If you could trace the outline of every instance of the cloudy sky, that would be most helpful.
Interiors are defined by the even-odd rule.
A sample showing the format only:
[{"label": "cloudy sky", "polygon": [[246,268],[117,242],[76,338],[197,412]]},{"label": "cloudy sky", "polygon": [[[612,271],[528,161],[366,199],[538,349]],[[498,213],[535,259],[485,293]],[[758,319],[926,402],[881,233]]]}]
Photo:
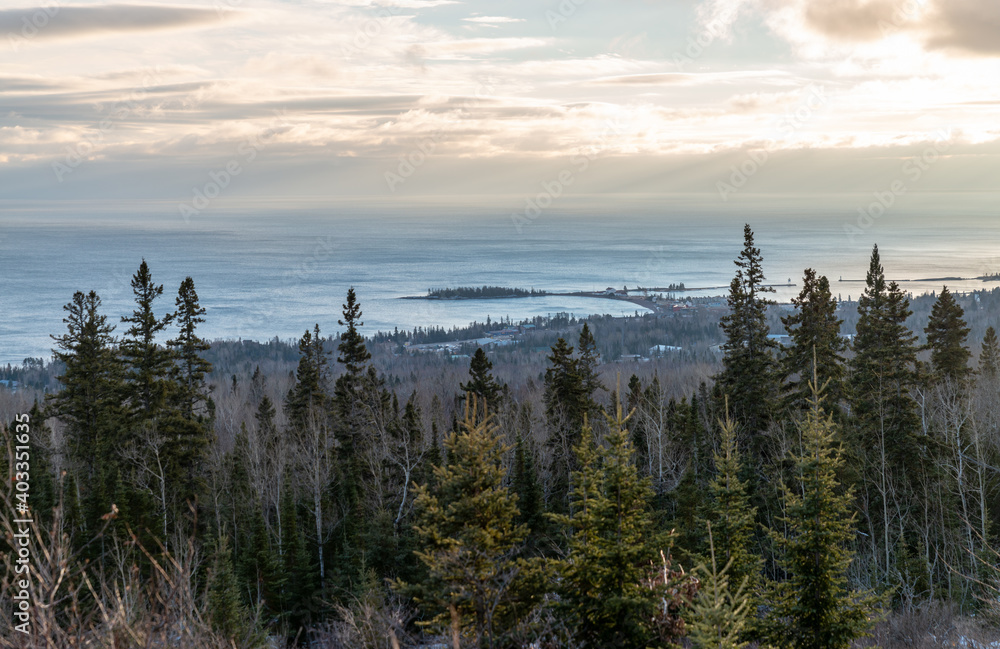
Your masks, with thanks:
[{"label": "cloudy sky", "polygon": [[448,0],[345,1],[209,0],[197,5],[169,3],[117,4],[61,0],[57,4],[0,8],[0,199],[153,199],[187,201],[216,183],[228,196],[288,198],[524,195],[563,179],[567,194],[700,193],[710,200],[771,193],[872,192],[896,185],[912,192],[981,192],[994,189],[1000,166],[1000,2],[989,0],[514,0],[499,2]]}]

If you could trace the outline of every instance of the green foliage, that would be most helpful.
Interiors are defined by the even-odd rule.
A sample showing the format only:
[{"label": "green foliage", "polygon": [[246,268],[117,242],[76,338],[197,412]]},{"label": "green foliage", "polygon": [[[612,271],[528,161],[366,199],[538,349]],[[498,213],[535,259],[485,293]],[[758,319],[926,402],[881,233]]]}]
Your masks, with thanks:
[{"label": "green foliage", "polygon": [[927,336],[927,346],[931,351],[931,361],[934,373],[939,380],[949,381],[955,384],[965,381],[972,372],[968,365],[972,353],[964,346],[970,330],[965,324],[963,311],[945,285],[933,307],[925,332]]},{"label": "green foliage", "polygon": [[493,621],[504,614],[505,602],[510,598],[509,587],[517,572],[513,554],[528,532],[526,526],[517,524],[518,512],[516,498],[505,484],[503,457],[507,450],[501,443],[489,418],[477,422],[474,398],[470,398],[461,432],[452,432],[445,441],[449,457],[448,465],[434,468],[435,484],[418,486],[416,498],[417,522],[414,528],[421,548],[416,554],[427,570],[428,578],[421,584],[396,583],[397,588],[413,594],[416,602],[431,618],[428,623],[445,629],[457,623],[459,632],[464,634],[472,630],[475,646],[493,646],[496,632]]},{"label": "green foliage", "polygon": [[324,420],[327,402],[328,358],[329,353],[324,350],[319,325],[316,324],[312,333],[307,329],[299,342],[298,348],[301,355],[296,372],[296,381],[286,397],[285,410],[293,426],[304,429],[310,424],[314,425]]},{"label": "green foliage", "polygon": [[773,408],[778,391],[777,367],[774,352],[776,345],[768,336],[767,309],[774,302],[765,296],[775,290],[765,286],[761,252],[754,244],[754,234],[747,224],[744,229],[744,248],[735,262],[737,270],[731,283],[728,301],[730,312],[721,319],[720,326],[725,336],[723,370],[715,378],[724,395],[728,397],[733,414],[741,429],[750,438],[750,448],[754,459],[763,458],[765,453],[763,434],[772,418]]},{"label": "green foliage", "polygon": [[132,415],[140,419],[154,419],[159,416],[173,387],[169,377],[173,364],[173,356],[167,348],[158,344],[156,338],[171,322],[173,315],[168,314],[158,319],[154,311],[154,301],[163,293],[163,285],[155,285],[144,259],[131,282],[136,305],[131,316],[122,317],[122,322],[132,324],[126,331],[121,344],[121,356],[129,372],[127,376],[130,386]]},{"label": "green foliage", "polygon": [[981,376],[993,378],[997,377],[1000,372],[1000,341],[997,336],[996,330],[991,326],[987,328],[982,344],[982,348],[980,353],[978,371]]},{"label": "green foliage", "polygon": [[[728,417],[720,425],[719,452],[714,454],[715,474],[708,486],[709,498],[705,505],[704,518],[708,527],[713,556],[712,561],[714,570],[714,555],[717,547],[720,559],[725,562],[727,574],[732,583],[740,584],[746,587],[748,598],[752,596],[760,583],[762,559],[752,552],[757,508],[751,505],[746,483],[739,477],[742,470],[742,459],[737,444],[735,423]],[[711,536],[714,529],[714,542]]]},{"label": "green foliage", "polygon": [[[845,366],[842,354],[846,349],[846,342],[840,335],[842,320],[837,317],[837,302],[832,296],[827,276],[818,276],[812,268],[804,270],[803,287],[797,298],[792,299],[796,312],[781,319],[793,342],[781,360],[786,406],[794,411],[805,411],[810,397],[808,379],[815,370],[821,383],[826,385],[827,402],[837,408],[844,397]],[[790,380],[797,376],[797,381]]]},{"label": "green foliage", "polygon": [[108,324],[106,316],[100,314],[101,300],[94,291],[87,294],[76,292],[71,302],[65,306],[67,333],[54,338],[57,348],[53,354],[65,367],[64,373],[58,377],[64,388],[60,392],[47,396],[51,414],[59,417],[66,425],[66,449],[77,487],[87,498],[80,503],[82,523],[86,528],[99,528],[99,517],[110,509],[110,499],[120,462],[118,450],[121,445],[127,413],[123,405],[125,398],[124,369],[115,347],[114,326]]},{"label": "green foliage", "polygon": [[519,508],[518,523],[525,525],[530,539],[536,539],[543,529],[546,522],[543,516],[543,500],[542,486],[539,480],[535,463],[535,456],[530,441],[526,441],[523,436],[518,435],[515,446],[514,463],[512,469],[512,488],[517,497]]},{"label": "green foliage", "polygon": [[217,540],[212,559],[212,567],[207,587],[208,595],[208,616],[213,627],[227,639],[233,639],[242,633],[247,624],[247,614],[240,600],[238,585],[232,559],[228,536],[222,535]]},{"label": "green foliage", "polygon": [[[921,426],[910,390],[916,384],[914,336],[905,323],[910,314],[909,303],[895,282],[887,283],[876,245],[873,250],[864,293],[859,300],[859,316],[854,343],[854,356],[850,361],[849,399],[853,421],[850,449],[856,460],[853,467],[862,493],[868,501],[866,527],[878,533],[871,540],[873,554],[879,562],[884,580],[889,575],[894,561],[891,555],[897,544],[899,524],[897,509],[917,491],[916,481],[923,472],[922,458],[926,456],[919,438]],[[910,527],[913,522],[903,521],[903,526]]]},{"label": "green foliage", "polygon": [[814,375],[812,406],[801,428],[801,449],[793,455],[798,485],[783,487],[784,516],[779,519],[784,531],[773,530],[772,536],[780,552],[780,564],[788,578],[784,581],[772,584],[768,596],[771,611],[764,623],[765,633],[775,645],[792,649],[847,649],[857,639],[868,635],[877,601],[872,595],[850,589],[847,573],[853,558],[851,547],[855,534],[851,491],[842,491],[836,477],[843,463],[832,417],[824,412],[821,405],[821,392]]},{"label": "green foliage", "polygon": [[182,416],[189,420],[198,419],[201,413],[200,406],[205,402],[207,395],[205,376],[212,371],[212,364],[201,356],[211,346],[197,335],[197,326],[204,322],[205,308],[201,307],[192,277],[187,277],[181,283],[175,303],[177,310],[174,317],[179,328],[177,337],[167,342],[167,346],[174,351],[176,359],[174,379],[178,387],[176,397],[181,409]]},{"label": "green foliage", "polygon": [[[692,646],[696,649],[741,649],[748,644],[740,640],[746,626],[748,616],[752,610],[750,597],[747,592],[747,577],[742,580],[730,579],[730,570],[735,560],[731,557],[720,571],[718,567],[712,531],[710,522],[708,528],[710,563],[698,565],[697,571],[701,576],[698,591],[692,602],[688,633]],[[739,584],[734,591],[730,585],[734,580]]]},{"label": "green foliage", "polygon": [[550,507],[555,511],[566,511],[570,488],[570,476],[577,466],[572,450],[578,443],[585,418],[597,409],[593,396],[598,384],[596,373],[597,356],[593,336],[585,324],[580,336],[579,359],[573,356],[573,350],[562,337],[551,349],[552,353],[548,358],[551,364],[544,374],[544,397],[546,419],[549,431],[548,445],[551,450],[550,472],[552,476]]},{"label": "green foliage", "polygon": [[469,371],[470,379],[467,383],[461,384],[460,389],[465,393],[476,395],[478,403],[482,404],[483,408],[496,412],[500,405],[501,387],[491,372],[493,365],[481,347],[476,350],[471,360]]},{"label": "green foliage", "polygon": [[569,535],[565,558],[552,561],[557,576],[556,590],[560,598],[556,605],[558,613],[586,646],[616,646],[643,647],[662,640],[675,629],[664,620],[664,626],[653,624],[665,591],[674,584],[660,583],[650,586],[661,551],[667,547],[669,538],[655,532],[649,503],[653,495],[649,479],[638,475],[624,415],[619,404],[615,416],[607,416],[610,429],[606,448],[598,447],[591,427],[585,423],[580,443],[574,448],[579,468],[572,475],[573,490],[569,515],[551,515],[553,520],[567,529]]}]

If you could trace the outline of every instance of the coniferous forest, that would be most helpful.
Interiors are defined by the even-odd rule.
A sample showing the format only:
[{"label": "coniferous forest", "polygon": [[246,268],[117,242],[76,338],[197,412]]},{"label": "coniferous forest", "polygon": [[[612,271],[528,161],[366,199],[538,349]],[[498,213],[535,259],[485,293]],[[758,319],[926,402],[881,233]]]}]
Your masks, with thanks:
[{"label": "coniferous forest", "polygon": [[[976,341],[959,300],[943,287],[919,331],[912,328],[910,297],[887,278],[876,246],[855,312],[844,314],[827,278],[805,268],[798,296],[780,318],[790,342],[778,345],[764,259],[747,225],[720,327],[723,354],[693,388],[664,376],[624,372],[604,358],[591,323],[571,327],[548,348],[545,368],[513,385],[499,378],[490,353],[479,347],[463,363],[464,381],[396,380],[373,364],[373,339],[362,336],[364,296],[348,290],[337,322],[318,323],[300,337],[294,373],[255,368],[221,376],[198,329],[211,314],[189,276],[172,295],[143,260],[131,281],[135,307],[127,314],[109,314],[95,291],[75,292],[64,308],[65,330],[52,333],[59,388],[41,391],[30,409],[30,449],[16,449],[19,419],[4,423],[5,483],[11,485],[27,452],[30,462],[32,635],[15,633],[18,560],[17,492],[4,490],[1,647],[40,647],[595,648],[798,648],[999,646],[1000,596],[1000,342],[992,326]],[[845,316],[855,324],[852,337],[841,330]]]}]

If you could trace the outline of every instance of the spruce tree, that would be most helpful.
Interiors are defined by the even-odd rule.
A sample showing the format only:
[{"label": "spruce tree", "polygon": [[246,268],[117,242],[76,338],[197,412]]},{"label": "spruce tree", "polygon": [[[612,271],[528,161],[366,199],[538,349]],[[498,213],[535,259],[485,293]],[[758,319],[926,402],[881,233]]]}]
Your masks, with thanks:
[{"label": "spruce tree", "polygon": [[781,369],[784,380],[785,404],[790,410],[801,412],[807,410],[809,398],[808,379],[812,375],[814,362],[820,382],[826,385],[827,403],[834,408],[838,408],[844,396],[843,382],[846,374],[843,355],[847,343],[840,335],[840,328],[843,321],[836,316],[837,302],[832,296],[827,276],[818,276],[812,268],[804,270],[803,287],[797,298],[793,298],[794,313],[781,319],[793,343],[782,358]]},{"label": "spruce tree", "polygon": [[157,343],[157,336],[166,329],[174,316],[170,313],[158,318],[154,310],[154,302],[163,292],[163,284],[157,285],[153,282],[147,263],[143,260],[131,283],[136,305],[131,316],[122,317],[122,322],[132,325],[125,332],[121,345],[122,357],[128,369],[133,415],[142,420],[156,419],[164,408],[171,385],[170,380],[173,358],[169,350]]},{"label": "spruce tree", "polygon": [[852,511],[853,495],[850,489],[842,490],[836,477],[843,464],[835,425],[831,416],[824,412],[821,403],[821,389],[814,374],[811,408],[801,429],[801,451],[792,455],[796,470],[797,485],[783,485],[784,516],[780,518],[783,530],[772,530],[772,536],[779,550],[781,566],[788,580],[773,584],[769,594],[771,609],[764,624],[769,639],[777,646],[793,649],[847,649],[858,639],[868,635],[877,601],[871,594],[851,590],[848,581],[848,570],[853,559],[851,547],[856,535]]},{"label": "spruce tree", "polygon": [[281,504],[281,547],[282,555],[281,564],[284,580],[281,597],[283,613],[291,635],[296,636],[303,627],[309,622],[315,585],[314,573],[310,561],[303,532],[300,526],[295,492],[290,477],[286,475]]},{"label": "spruce tree", "polygon": [[619,403],[615,416],[607,415],[609,429],[606,448],[598,447],[591,426],[584,425],[580,442],[575,449],[579,469],[573,473],[570,515],[551,514],[553,521],[565,527],[569,535],[565,559],[554,560],[559,600],[556,611],[568,628],[575,629],[577,640],[590,647],[645,647],[659,639],[655,620],[666,591],[674,585],[663,583],[651,588],[648,578],[660,561],[660,552],[666,550],[669,538],[655,532],[649,504],[653,494],[649,478],[640,478],[634,463],[634,454],[626,421]]},{"label": "spruce tree", "polygon": [[718,565],[710,522],[708,526],[709,550],[709,562],[701,564],[695,569],[701,576],[698,591],[692,602],[688,635],[694,649],[743,649],[748,643],[740,640],[747,625],[747,619],[752,609],[746,578],[742,581],[730,578],[731,559],[720,569]]},{"label": "spruce tree", "polygon": [[897,546],[900,527],[912,529],[913,521],[906,520],[908,505],[917,488],[916,481],[922,470],[922,446],[919,442],[920,422],[910,390],[916,382],[914,336],[905,323],[910,314],[909,303],[895,282],[887,283],[878,250],[875,245],[866,279],[866,288],[859,300],[859,316],[853,348],[855,356],[850,360],[849,399],[853,421],[850,449],[857,459],[853,467],[868,502],[865,512],[867,527],[876,531],[876,535],[869,540],[876,564],[882,573],[882,579],[888,579],[894,568],[894,550]]},{"label": "spruce tree", "polygon": [[108,324],[106,316],[100,314],[101,300],[95,292],[76,292],[71,302],[65,305],[67,333],[53,338],[56,343],[54,357],[66,367],[58,378],[64,389],[47,397],[52,413],[66,424],[66,447],[76,484],[84,498],[80,504],[84,509],[82,523],[89,527],[98,526],[100,517],[110,509],[110,499],[120,464],[118,450],[124,442],[123,431],[127,415],[125,408],[124,368],[117,353],[114,326]]},{"label": "spruce tree", "polygon": [[228,536],[223,534],[217,538],[212,556],[212,567],[207,586],[208,618],[214,629],[229,641],[233,641],[242,633],[247,622],[246,612],[240,600],[239,589],[232,559]]},{"label": "spruce tree", "polygon": [[927,336],[927,346],[931,351],[931,361],[934,374],[939,381],[949,382],[956,386],[962,385],[971,373],[968,363],[972,355],[965,345],[970,330],[964,320],[964,312],[945,285],[933,306],[925,332]]},{"label": "spruce tree", "polygon": [[718,452],[714,454],[715,474],[708,486],[709,498],[705,506],[704,517],[714,540],[713,553],[717,551],[720,561],[724,561],[730,584],[745,585],[748,597],[752,596],[760,583],[762,564],[761,558],[752,552],[757,507],[751,506],[746,483],[739,478],[742,468],[742,459],[737,444],[735,423],[728,417],[720,423],[721,433]]},{"label": "spruce tree", "polygon": [[175,303],[177,309],[173,317],[179,329],[178,336],[166,344],[174,351],[176,359],[174,377],[179,388],[177,398],[183,418],[193,421],[205,412],[200,407],[206,400],[208,392],[205,381],[206,375],[212,371],[212,364],[201,356],[211,346],[197,334],[197,326],[204,322],[205,307],[201,307],[192,277],[187,277],[180,285]]},{"label": "spruce tree", "polygon": [[527,533],[526,526],[517,524],[518,514],[517,500],[506,485],[503,457],[507,451],[497,436],[497,429],[488,418],[477,421],[475,400],[470,398],[460,432],[452,432],[445,441],[449,458],[448,465],[434,468],[435,484],[417,486],[416,499],[417,522],[414,528],[421,548],[416,554],[427,570],[428,576],[422,583],[410,585],[398,582],[396,586],[413,594],[417,603],[431,618],[427,623],[465,636],[471,629],[475,646],[493,647],[499,630],[493,622],[504,614],[504,604],[509,598],[509,586],[516,572],[513,555]]},{"label": "spruce tree", "polygon": [[328,359],[329,352],[324,351],[319,325],[315,324],[313,332],[306,330],[298,344],[300,356],[296,374],[296,381],[286,397],[285,410],[292,425],[301,429],[324,420],[327,403]]},{"label": "spruce tree", "polygon": [[737,271],[730,285],[728,304],[730,311],[719,321],[725,337],[723,368],[715,380],[728,399],[732,412],[742,431],[749,439],[753,459],[758,461],[764,458],[763,436],[772,418],[774,402],[778,392],[778,384],[775,356],[776,343],[768,338],[767,309],[774,302],[765,296],[775,290],[764,285],[761,250],[755,246],[753,233],[748,223],[744,229],[744,248],[735,262]]},{"label": "spruce tree", "polygon": [[573,349],[560,337],[551,349],[552,353],[548,358],[551,364],[544,374],[544,393],[545,413],[548,430],[547,446],[550,450],[550,464],[551,486],[550,507],[555,511],[566,511],[570,488],[570,476],[576,466],[573,448],[579,443],[579,437],[588,408],[588,404],[577,360],[573,356]]},{"label": "spruce tree", "polygon": [[519,434],[515,446],[514,463],[512,469],[512,488],[517,497],[519,508],[518,522],[526,527],[529,538],[534,540],[542,530],[544,525],[543,513],[542,486],[539,480],[535,464],[534,452],[529,441],[524,439],[523,435]]},{"label": "spruce tree", "polygon": [[992,378],[997,377],[1000,372],[1000,341],[994,328],[995,327],[989,326],[986,331],[982,342],[982,346],[979,358],[979,362],[978,371],[981,376]]},{"label": "spruce tree", "polygon": [[362,435],[366,400],[371,401],[369,412],[375,412],[383,406],[365,395],[379,390],[378,377],[369,377],[375,373],[369,364],[371,355],[358,328],[362,326],[362,311],[352,286],[342,307],[343,318],[337,323],[346,329],[340,336],[337,360],[346,370],[335,380],[334,395],[337,417],[336,432],[339,444],[337,452],[338,496],[342,519],[337,540],[337,559],[346,587],[360,580],[360,559],[364,552],[361,541],[363,534],[362,490],[365,478],[362,463],[368,442]]},{"label": "spruce tree", "polygon": [[471,360],[469,371],[470,379],[468,383],[461,384],[460,389],[464,393],[477,395],[477,403],[492,412],[497,412],[501,393],[501,387],[491,372],[493,365],[481,347],[476,350]]},{"label": "spruce tree", "polygon": [[582,327],[577,346],[578,359],[576,365],[576,369],[583,395],[583,406],[589,412],[597,410],[594,401],[594,396],[598,390],[602,388],[597,372],[599,357],[596,342],[586,321]]}]

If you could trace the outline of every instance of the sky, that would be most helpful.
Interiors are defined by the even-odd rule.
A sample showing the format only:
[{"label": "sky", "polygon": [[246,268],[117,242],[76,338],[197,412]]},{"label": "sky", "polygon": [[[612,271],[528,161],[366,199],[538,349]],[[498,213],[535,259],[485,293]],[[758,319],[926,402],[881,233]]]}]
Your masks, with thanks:
[{"label": "sky", "polygon": [[981,195],[994,190],[1000,164],[1000,3],[994,0],[522,0],[499,2],[448,0],[345,1],[209,0],[196,5],[167,2],[133,4],[63,0],[40,6],[0,4],[0,201],[162,199],[196,215],[216,201],[241,199],[316,200],[353,196],[387,199],[490,196],[535,197],[693,194],[722,203],[782,193],[810,195],[855,192],[887,197],[924,192]]}]

